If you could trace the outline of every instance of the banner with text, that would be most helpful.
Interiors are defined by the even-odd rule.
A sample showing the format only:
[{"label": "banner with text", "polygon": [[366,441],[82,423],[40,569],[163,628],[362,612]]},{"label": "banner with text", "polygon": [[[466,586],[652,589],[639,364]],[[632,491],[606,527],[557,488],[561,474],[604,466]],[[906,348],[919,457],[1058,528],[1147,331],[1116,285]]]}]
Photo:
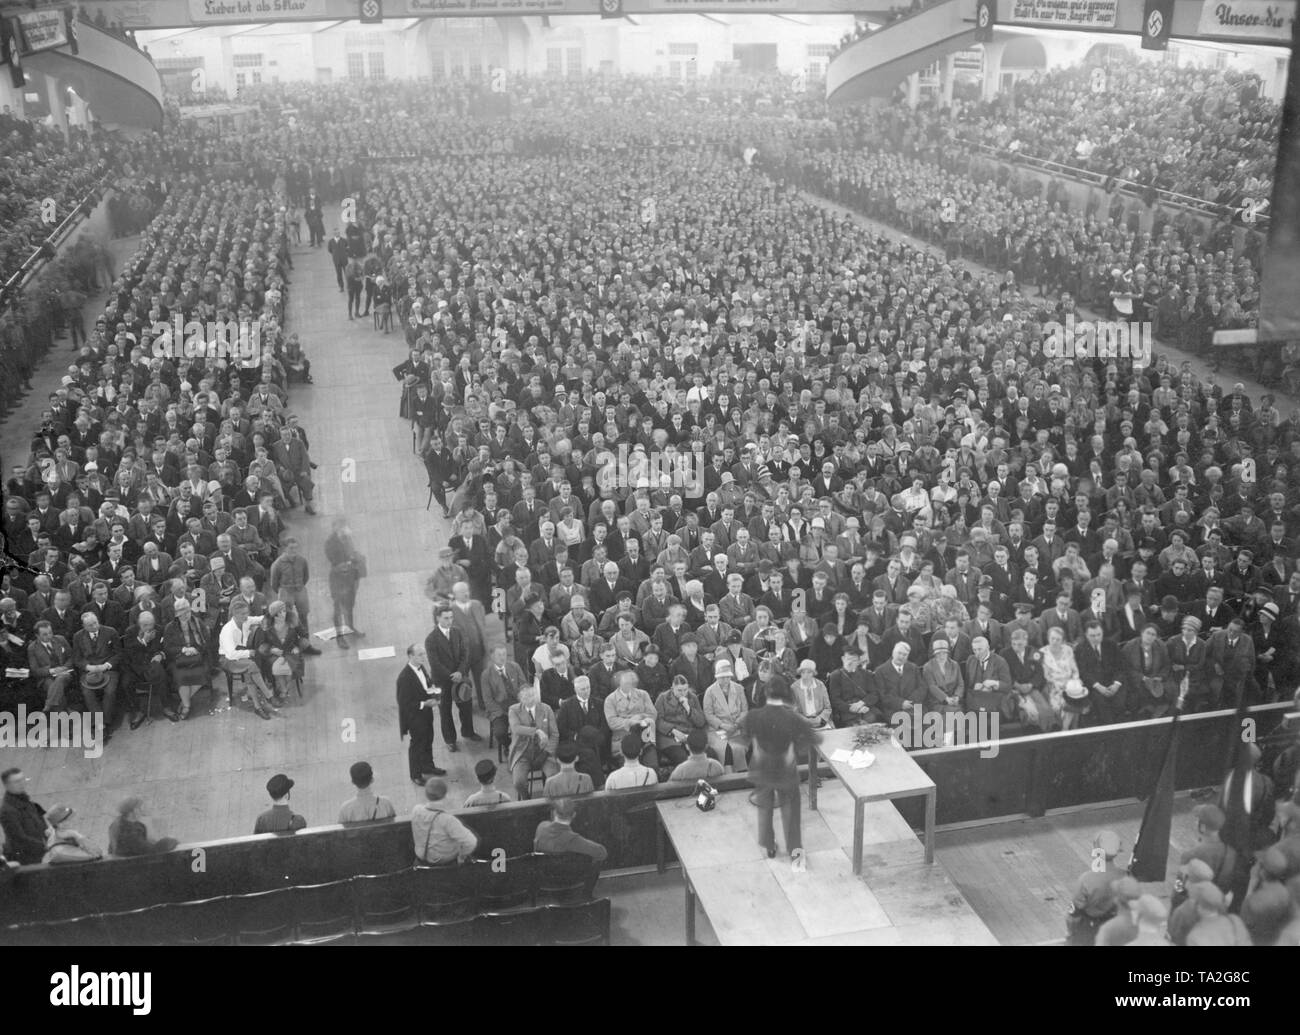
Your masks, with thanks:
[{"label": "banner with text", "polygon": [[326,0],[189,0],[188,4],[190,16],[196,24],[253,22],[281,18],[327,18],[329,6]]},{"label": "banner with text", "polygon": [[1291,40],[1291,31],[1296,12],[1296,0],[1205,0],[1202,7],[1198,29],[1199,35],[1231,38],[1243,40],[1285,42]]},{"label": "banner with text", "polygon": [[1011,22],[1040,24],[1063,28],[1115,28],[1118,9],[1118,0],[1014,0],[1011,12],[1005,19]]},{"label": "banner with text", "polygon": [[30,54],[68,45],[68,23],[64,9],[48,9],[16,13],[15,17],[21,29],[24,52]]}]

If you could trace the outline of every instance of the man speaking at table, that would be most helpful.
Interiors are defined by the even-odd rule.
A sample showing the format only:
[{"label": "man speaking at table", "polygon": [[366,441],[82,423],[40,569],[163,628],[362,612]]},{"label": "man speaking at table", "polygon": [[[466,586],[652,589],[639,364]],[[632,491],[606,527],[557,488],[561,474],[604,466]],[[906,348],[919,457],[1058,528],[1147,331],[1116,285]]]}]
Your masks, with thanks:
[{"label": "man speaking at table", "polygon": [[786,685],[773,682],[767,692],[765,705],[747,712],[740,724],[754,746],[750,766],[750,777],[756,788],[755,796],[759,812],[759,841],[770,859],[776,856],[773,812],[778,798],[782,815],[786,850],[790,853],[794,872],[802,872],[807,868],[801,838],[800,784],[797,766],[799,760],[808,757],[810,749],[820,738],[808,722],[794,710],[792,692]]}]

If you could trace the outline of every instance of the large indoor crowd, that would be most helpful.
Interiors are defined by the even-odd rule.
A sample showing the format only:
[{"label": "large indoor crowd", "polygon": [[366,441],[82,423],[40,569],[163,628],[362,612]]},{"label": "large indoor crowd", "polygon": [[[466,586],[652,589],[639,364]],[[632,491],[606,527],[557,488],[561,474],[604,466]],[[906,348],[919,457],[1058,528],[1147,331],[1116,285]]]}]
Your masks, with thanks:
[{"label": "large indoor crowd", "polygon": [[[176,185],[108,292],[107,303],[88,331],[32,433],[29,455],[6,480],[3,529],[9,566],[0,585],[0,629],[6,699],[52,716],[72,710],[102,713],[109,736],[124,719],[134,730],[157,712],[176,722],[189,717],[195,696],[206,690],[209,706],[238,695],[265,719],[302,677],[304,656],[319,652],[307,638],[306,567],[281,515],[295,505],[312,512],[312,464],[305,430],[287,407],[287,385],[301,351],[282,327],[290,260],[283,194],[193,177]],[[193,323],[206,332],[186,339],[158,328]],[[240,355],[234,326],[256,347]]]},{"label": "large indoor crowd", "polygon": [[[1254,319],[1259,275],[1250,255],[1172,218],[1143,234],[1103,212],[1077,213],[1061,199],[1029,199],[902,148],[849,149],[848,139],[888,142],[896,127],[888,113],[840,117],[859,136],[842,139],[809,97],[711,83],[689,96],[700,117],[686,120],[675,84],[604,78],[514,82],[509,114],[475,117],[485,92],[451,84],[445,105],[427,103],[428,84],[285,85],[250,94],[261,110],[239,143],[249,183],[188,180],[168,198],[37,431],[30,461],[8,484],[4,533],[27,570],[6,577],[1,608],[7,667],[23,669],[47,711],[65,707],[73,685],[93,710],[114,710],[104,673],[135,723],[153,695],[177,720],[223,667],[262,713],[302,674],[306,600],[281,512],[311,501],[311,459],[284,392],[299,346],[281,339],[289,228],[300,208],[336,270],[341,307],[393,336],[398,406],[452,533],[429,580],[437,628],[407,659],[444,689],[443,738],[473,737],[472,707],[484,708],[521,798],[532,794],[532,774],[615,788],[653,783],[694,762],[701,775],[748,767],[745,714],[776,693],[819,728],[890,722],[901,712],[995,716],[1005,734],[1081,728],[1290,698],[1300,680],[1300,410],[1207,383],[1169,355],[1078,361],[1044,352],[1044,327],[1092,306],[1161,324],[1172,345],[1185,345],[1183,327]],[[261,318],[278,355],[254,369],[155,358],[147,327],[176,309],[210,318]],[[907,231],[930,219],[951,225],[997,275],[901,242],[809,197],[809,188]],[[487,611],[505,620],[509,645],[487,656],[479,629]],[[325,204],[347,195],[356,213],[327,233]],[[412,779],[424,785],[433,759],[412,741]],[[1221,175],[1211,134],[1196,177]],[[1255,143],[1245,140],[1233,166],[1254,175]],[[1294,772],[1275,798],[1295,801]]]}]

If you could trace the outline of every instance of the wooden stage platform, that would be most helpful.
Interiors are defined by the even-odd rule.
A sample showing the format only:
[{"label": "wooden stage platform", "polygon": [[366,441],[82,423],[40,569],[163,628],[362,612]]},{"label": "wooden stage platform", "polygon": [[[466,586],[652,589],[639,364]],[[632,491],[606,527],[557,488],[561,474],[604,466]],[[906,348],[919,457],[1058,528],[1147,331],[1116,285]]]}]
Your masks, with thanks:
[{"label": "wooden stage platform", "polygon": [[689,945],[695,941],[696,902],[704,911],[720,945],[995,945],[999,942],[969,904],[939,862],[926,864],[923,844],[889,801],[864,804],[862,876],[853,875],[854,799],[842,785],[829,782],[818,790],[818,812],[807,808],[807,793],[803,787],[802,832],[807,871],[795,874],[786,853],[769,860],[757,841],[757,812],[745,790],[719,795],[715,809],[702,813],[691,798],[659,802],[660,824],[680,860],[686,889],[685,937]]}]

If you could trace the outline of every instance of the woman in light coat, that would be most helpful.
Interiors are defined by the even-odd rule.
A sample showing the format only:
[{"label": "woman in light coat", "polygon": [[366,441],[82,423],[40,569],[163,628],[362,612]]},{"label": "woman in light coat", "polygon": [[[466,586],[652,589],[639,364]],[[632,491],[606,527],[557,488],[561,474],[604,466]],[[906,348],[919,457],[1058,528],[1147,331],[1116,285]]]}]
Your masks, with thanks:
[{"label": "woman in light coat", "polygon": [[727,751],[731,749],[730,764],[735,772],[747,771],[747,754],[749,742],[742,730],[742,720],[749,710],[744,687],[731,677],[731,667],[725,660],[717,664],[715,681],[705,690],[703,706],[708,726],[709,746],[724,764],[728,764]]}]

